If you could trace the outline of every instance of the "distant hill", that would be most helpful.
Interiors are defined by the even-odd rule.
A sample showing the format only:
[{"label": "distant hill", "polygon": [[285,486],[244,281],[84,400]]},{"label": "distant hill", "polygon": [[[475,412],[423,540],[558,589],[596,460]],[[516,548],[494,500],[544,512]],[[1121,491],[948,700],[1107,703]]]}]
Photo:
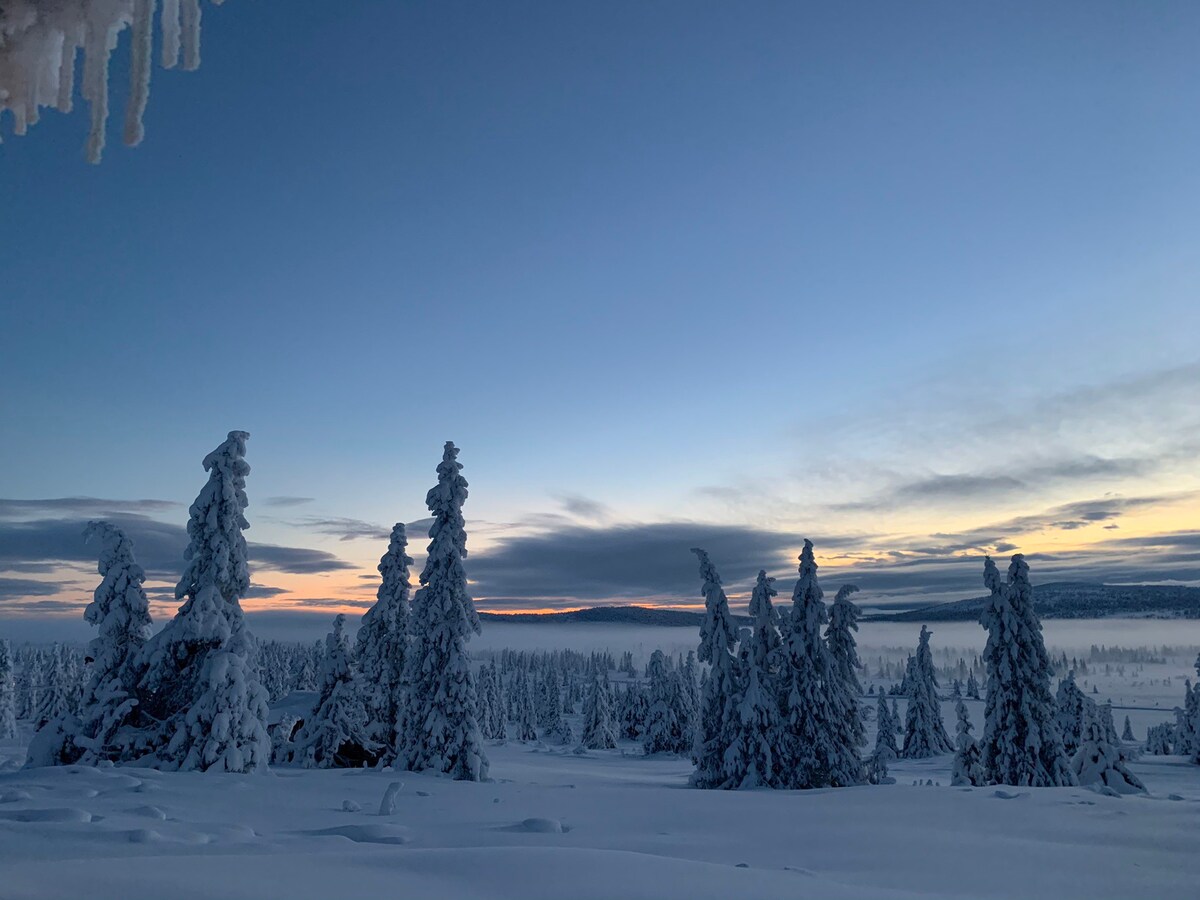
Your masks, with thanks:
[{"label": "distant hill", "polygon": [[[1077,582],[1063,582],[1034,586],[1036,610],[1041,619],[1067,619],[1115,617],[1200,619],[1200,588],[1153,585],[1118,586]],[[486,621],[531,624],[597,623],[685,627],[700,627],[703,613],[632,605],[595,607],[560,613],[481,613],[480,618]],[[888,613],[880,613],[864,616],[863,621],[930,622],[977,620],[988,598],[984,596]],[[751,620],[744,616],[733,616],[737,625],[749,625]]]},{"label": "distant hill", "polygon": [[[607,606],[587,608],[568,612],[538,614],[524,613],[501,614],[495,613],[481,613],[480,618],[486,621],[543,624],[586,623],[629,624],[686,627],[700,627],[703,613],[698,612],[638,606]],[[749,618],[734,616],[738,624],[749,624]]]},{"label": "distant hill", "polygon": [[[1124,586],[1068,582],[1034,586],[1035,609],[1041,619],[1062,619],[1124,617],[1200,619],[1200,588],[1156,585],[1136,585]],[[868,616],[864,620],[918,622],[977,620],[989,598],[985,596],[929,606],[897,613]]]}]

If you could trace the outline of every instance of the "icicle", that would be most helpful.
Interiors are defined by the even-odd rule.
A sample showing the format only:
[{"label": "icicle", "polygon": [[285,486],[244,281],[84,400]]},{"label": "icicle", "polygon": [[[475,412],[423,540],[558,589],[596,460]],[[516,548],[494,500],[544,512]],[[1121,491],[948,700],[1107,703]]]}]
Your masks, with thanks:
[{"label": "icicle", "polygon": [[59,68],[58,85],[56,108],[62,113],[70,113],[73,108],[73,100],[75,81],[75,66],[78,42],[73,34],[69,36],[64,34]]},{"label": "icicle", "polygon": [[161,18],[161,25],[163,45],[162,50],[162,67],[167,68],[173,68],[178,64],[180,47],[180,0],[164,0]]},{"label": "icicle", "polygon": [[[0,0],[0,113],[11,111],[14,134],[21,135],[39,120],[41,107],[52,106],[64,113],[72,112],[76,80],[75,68],[80,47],[84,49],[80,93],[90,106],[90,125],[86,151],[89,161],[98,162],[104,148],[109,99],[108,86],[109,65],[121,33],[132,24],[132,57],[130,98],[124,125],[124,143],[136,146],[144,137],[143,120],[148,101],[153,49],[153,26],[157,0]],[[181,49],[184,69],[195,69],[200,63],[201,0],[163,0],[161,17],[162,65],[169,68],[179,65]]]},{"label": "icicle", "polygon": [[200,63],[200,33],[201,13],[199,0],[182,0],[182,17],[183,49],[184,59],[183,68],[188,71],[197,69]]},{"label": "icicle", "polygon": [[149,95],[152,47],[152,31],[155,0],[135,0],[131,71],[131,89],[124,129],[124,143],[129,146],[137,146],[144,138],[143,119]]}]

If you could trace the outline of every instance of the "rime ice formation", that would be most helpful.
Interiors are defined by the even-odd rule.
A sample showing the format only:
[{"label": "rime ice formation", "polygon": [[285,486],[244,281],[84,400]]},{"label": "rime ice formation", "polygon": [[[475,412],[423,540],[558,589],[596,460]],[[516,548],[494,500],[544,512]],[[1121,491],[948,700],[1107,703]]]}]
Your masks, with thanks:
[{"label": "rime ice formation", "polygon": [[[88,162],[99,163],[104,149],[109,108],[109,71],[112,55],[124,30],[132,29],[130,89],[123,131],[124,144],[135,147],[144,137],[144,114],[148,103],[156,0],[7,0],[0,8],[0,113],[11,112],[13,134],[22,135],[39,121],[42,108],[52,107],[67,114],[72,111],[76,86],[76,57],[83,51],[83,65],[79,93],[89,105],[91,123],[86,149]],[[160,22],[163,67],[172,68],[179,64],[181,46],[184,70],[195,70],[200,62],[201,0],[163,0]]]}]

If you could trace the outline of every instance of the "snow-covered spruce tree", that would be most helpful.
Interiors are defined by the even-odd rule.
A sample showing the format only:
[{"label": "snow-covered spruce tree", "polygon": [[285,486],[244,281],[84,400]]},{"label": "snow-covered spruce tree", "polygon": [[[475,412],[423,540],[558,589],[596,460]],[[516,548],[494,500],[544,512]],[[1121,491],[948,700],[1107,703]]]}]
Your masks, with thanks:
[{"label": "snow-covered spruce tree", "polygon": [[388,546],[377,567],[381,577],[376,601],[362,617],[357,637],[355,654],[358,670],[358,687],[371,741],[381,746],[381,760],[390,763],[396,759],[395,740],[403,701],[405,662],[407,652],[410,580],[409,569],[414,560],[406,554],[407,538],[404,523],[395,523]]},{"label": "snow-covered spruce tree", "polygon": [[616,745],[616,725],[612,710],[610,686],[606,674],[597,674],[592,680],[584,705],[584,721],[581,739],[583,746],[589,749],[614,749]]},{"label": "snow-covered spruce tree", "polygon": [[[698,548],[691,548],[698,558],[705,608],[697,654],[699,661],[710,666],[708,676],[704,681],[700,699],[695,753],[696,767],[691,779],[693,785],[702,788],[718,788],[725,783],[724,765],[725,753],[731,742],[736,714],[732,702],[737,686],[737,663],[735,652],[737,637],[720,577],[705,551]],[[633,732],[636,723],[628,721],[635,713],[627,705],[623,731],[627,737],[637,737]]]},{"label": "snow-covered spruce tree", "polygon": [[903,756],[910,759],[926,758],[950,752],[954,749],[945,730],[937,690],[936,672],[929,645],[930,633],[926,626],[922,626],[917,651],[914,657],[909,680],[909,695],[906,714]]},{"label": "snow-covered spruce tree", "polygon": [[677,706],[678,690],[674,675],[662,651],[657,649],[652,653],[648,666],[649,687],[648,708],[643,738],[643,750],[647,755],[657,753],[683,753],[689,750],[690,738],[682,732]]},{"label": "snow-covered spruce tree", "polygon": [[133,747],[146,763],[165,769],[246,772],[265,770],[272,749],[265,725],[268,713],[266,693],[258,680],[256,641],[245,626],[240,600],[250,586],[244,531],[247,527],[245,479],[251,468],[244,460],[247,432],[235,431],[202,462],[210,478],[190,508],[185,571],[176,588],[176,598],[185,600],[174,618],[144,646],[138,665],[145,671],[139,684],[140,745]]},{"label": "snow-covered spruce tree", "polygon": [[1186,756],[1193,760],[1200,759],[1200,681],[1194,687],[1189,679],[1185,679],[1184,706],[1176,730],[1175,753]]},{"label": "snow-covered spruce tree", "polygon": [[1131,742],[1135,742],[1136,739],[1133,733],[1129,716],[1126,714],[1124,722],[1124,728],[1121,737],[1121,741]]},{"label": "snow-covered spruce tree", "polygon": [[961,785],[981,786],[986,784],[986,776],[983,769],[979,747],[971,733],[972,727],[967,709],[961,698],[956,705],[956,749],[953,766],[951,784],[956,786]]},{"label": "snow-covered spruce tree", "polygon": [[621,717],[619,723],[619,728],[621,736],[629,740],[640,740],[644,733],[646,720],[648,712],[648,701],[645,692],[637,682],[630,682],[626,687],[622,697]]},{"label": "snow-covered spruce tree", "polygon": [[1055,720],[1062,738],[1064,751],[1070,758],[1082,743],[1084,728],[1095,703],[1078,688],[1075,679],[1075,674],[1072,670],[1060,681],[1056,696],[1056,713]]},{"label": "snow-covered spruce tree", "polygon": [[144,569],[134,560],[132,543],[121,529],[107,522],[90,522],[85,532],[85,539],[97,538],[100,542],[98,569],[102,579],[84,613],[85,619],[99,630],[88,646],[88,655],[92,661],[90,678],[84,692],[80,715],[81,723],[75,742],[82,752],[81,763],[92,764],[104,759],[119,763],[128,757],[127,736],[122,734],[130,722],[137,704],[136,693],[139,671],[135,663],[151,633],[152,625],[146,595],[142,587],[145,577]]},{"label": "snow-covered spruce tree", "polygon": [[517,672],[514,693],[515,710],[514,719],[517,728],[518,738],[521,742],[538,740],[537,729],[536,704],[530,674],[527,670],[522,669]]},{"label": "snow-covered spruce tree", "polygon": [[486,780],[489,765],[475,714],[476,704],[474,680],[466,644],[471,634],[481,632],[480,620],[468,592],[463,561],[467,554],[465,524],[462,513],[468,486],[461,473],[457,447],[447,440],[438,470],[438,482],[427,494],[426,502],[435,522],[431,525],[427,560],[420,577],[421,588],[415,599],[411,617],[413,641],[409,651],[406,704],[397,748],[406,767],[414,771],[432,769],[453,775],[456,780]]},{"label": "snow-covered spruce tree", "polygon": [[1163,723],[1158,725],[1150,726],[1147,731],[1147,737],[1144,749],[1149,755],[1169,755],[1173,752],[1171,744],[1174,734],[1174,726],[1169,723]]},{"label": "snow-covered spruce tree", "polygon": [[845,711],[844,727],[848,729],[855,747],[863,745],[866,739],[858,699],[863,691],[856,672],[862,666],[857,654],[857,647],[853,632],[858,630],[857,621],[861,613],[858,607],[848,597],[859,590],[855,585],[844,585],[837,593],[829,609],[829,623],[825,631],[826,644],[829,650],[835,676],[833,686],[841,692],[840,704]]},{"label": "snow-covered spruce tree", "polygon": [[334,620],[334,629],[326,636],[326,650],[322,661],[321,682],[316,704],[293,739],[292,760],[307,768],[359,767],[375,762],[379,748],[368,735],[368,726],[351,665],[349,642],[344,632],[345,615],[339,613]]},{"label": "snow-covered spruce tree", "polygon": [[857,653],[857,644],[852,632],[859,630],[857,623],[861,613],[858,607],[849,599],[850,595],[859,591],[859,587],[852,585],[844,585],[837,593],[834,601],[829,608],[829,622],[825,632],[826,641],[837,673],[842,681],[856,698],[863,691],[856,672],[863,667]]},{"label": "snow-covered spruce tree", "polygon": [[811,541],[805,540],[799,560],[799,576],[793,592],[793,603],[784,638],[784,663],[780,678],[784,741],[779,751],[782,786],[793,788],[858,785],[864,778],[863,766],[845,720],[846,713],[841,704],[841,692],[831,687],[835,676],[829,652],[821,633],[827,619]]},{"label": "snow-covered spruce tree", "polygon": [[968,676],[966,687],[966,697],[972,699],[980,699],[979,688],[978,684],[973,669]]},{"label": "snow-covered spruce tree", "polygon": [[7,640],[0,639],[0,739],[11,739],[17,736],[16,716],[16,698],[13,657]]},{"label": "snow-covered spruce tree", "polygon": [[780,734],[780,718],[776,695],[769,686],[771,676],[765,665],[765,658],[760,656],[757,639],[753,637],[742,642],[739,651],[739,678],[737,690],[732,699],[736,715],[732,740],[725,753],[724,787],[735,789],[775,786],[778,782],[778,763],[774,754]]},{"label": "snow-covered spruce tree", "polygon": [[1080,785],[1102,787],[1119,794],[1142,793],[1146,791],[1144,784],[1128,770],[1122,759],[1119,747],[1112,743],[1107,734],[1107,729],[1097,706],[1093,704],[1084,711],[1085,720],[1079,745],[1070,762],[1071,769]]},{"label": "snow-covered spruce tree", "polygon": [[1013,556],[1005,584],[990,556],[985,560],[984,581],[991,595],[980,622],[989,633],[983,657],[988,672],[984,731],[981,743],[983,766],[989,783],[1023,786],[1062,786],[1076,783],[1063,747],[1062,738],[1055,720],[1056,706],[1049,687],[1052,669],[1043,640],[1040,622],[1034,609],[1028,567],[1021,553]]},{"label": "snow-covered spruce tree", "polygon": [[[882,692],[878,695],[876,721],[877,726],[875,746],[870,758],[872,765],[872,769],[878,773],[880,778],[887,775],[887,765],[899,758],[899,752],[896,742],[896,733],[891,711],[885,696]],[[878,777],[873,783],[879,783]]]}]

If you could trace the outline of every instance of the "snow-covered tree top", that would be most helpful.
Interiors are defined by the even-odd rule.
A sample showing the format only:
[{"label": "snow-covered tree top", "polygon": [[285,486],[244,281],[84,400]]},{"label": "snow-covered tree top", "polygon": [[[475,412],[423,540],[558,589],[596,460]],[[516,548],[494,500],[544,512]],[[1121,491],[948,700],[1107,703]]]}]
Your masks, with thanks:
[{"label": "snow-covered tree top", "polygon": [[[79,89],[90,108],[91,125],[86,151],[89,162],[98,163],[102,157],[109,106],[108,88],[110,59],[124,29],[133,27],[131,81],[123,138],[129,147],[140,143],[144,135],[143,119],[149,96],[155,0],[6,0],[0,7],[0,114],[7,110],[13,114],[13,133],[20,136],[39,121],[41,108],[52,107],[64,113],[72,112],[75,89],[75,60],[81,47],[84,55],[83,81]],[[178,64],[182,45],[183,69],[195,70],[200,64],[200,0],[163,0],[160,20],[162,65],[171,69]]]},{"label": "snow-covered tree top", "polygon": [[814,632],[828,620],[823,598],[823,592],[817,580],[817,565],[815,561],[812,542],[806,538],[799,559],[799,577],[793,590],[793,629],[798,625],[797,616],[803,616],[806,620],[804,630]]},{"label": "snow-covered tree top", "polygon": [[737,634],[731,618],[726,595],[723,589],[721,579],[705,550],[698,548],[690,549],[698,557],[700,575],[703,581],[701,593],[705,600],[706,611],[701,626],[701,641],[697,654],[699,661],[712,664],[723,653],[730,654],[737,639]]},{"label": "snow-covered tree top", "polygon": [[999,571],[995,563],[990,556],[986,556],[984,566],[984,583],[994,597],[1002,592],[1004,584]]},{"label": "snow-covered tree top", "polygon": [[132,542],[122,529],[106,521],[91,521],[84,530],[85,541],[100,540],[98,571],[103,580],[95,590],[92,602],[85,608],[84,617],[89,623],[100,626],[102,635],[96,640],[103,644],[119,633],[128,633],[134,641],[143,642],[149,637],[151,626],[147,599],[142,588],[145,578],[145,571],[134,559]]},{"label": "snow-covered tree top", "polygon": [[244,480],[251,470],[244,458],[248,433],[232,430],[225,441],[203,459],[203,467],[209,474],[209,480],[190,508],[188,526],[189,544],[185,554],[188,565],[176,588],[176,598],[194,597],[205,584],[214,586],[226,601],[244,596],[249,586],[246,547],[243,531],[250,526],[243,515],[248,503]]},{"label": "snow-covered tree top", "polygon": [[749,605],[749,614],[761,625],[773,625],[777,624],[779,617],[772,603],[772,598],[778,595],[778,591],[774,589],[773,584],[776,579],[767,575],[765,570],[760,570],[751,597]]}]

